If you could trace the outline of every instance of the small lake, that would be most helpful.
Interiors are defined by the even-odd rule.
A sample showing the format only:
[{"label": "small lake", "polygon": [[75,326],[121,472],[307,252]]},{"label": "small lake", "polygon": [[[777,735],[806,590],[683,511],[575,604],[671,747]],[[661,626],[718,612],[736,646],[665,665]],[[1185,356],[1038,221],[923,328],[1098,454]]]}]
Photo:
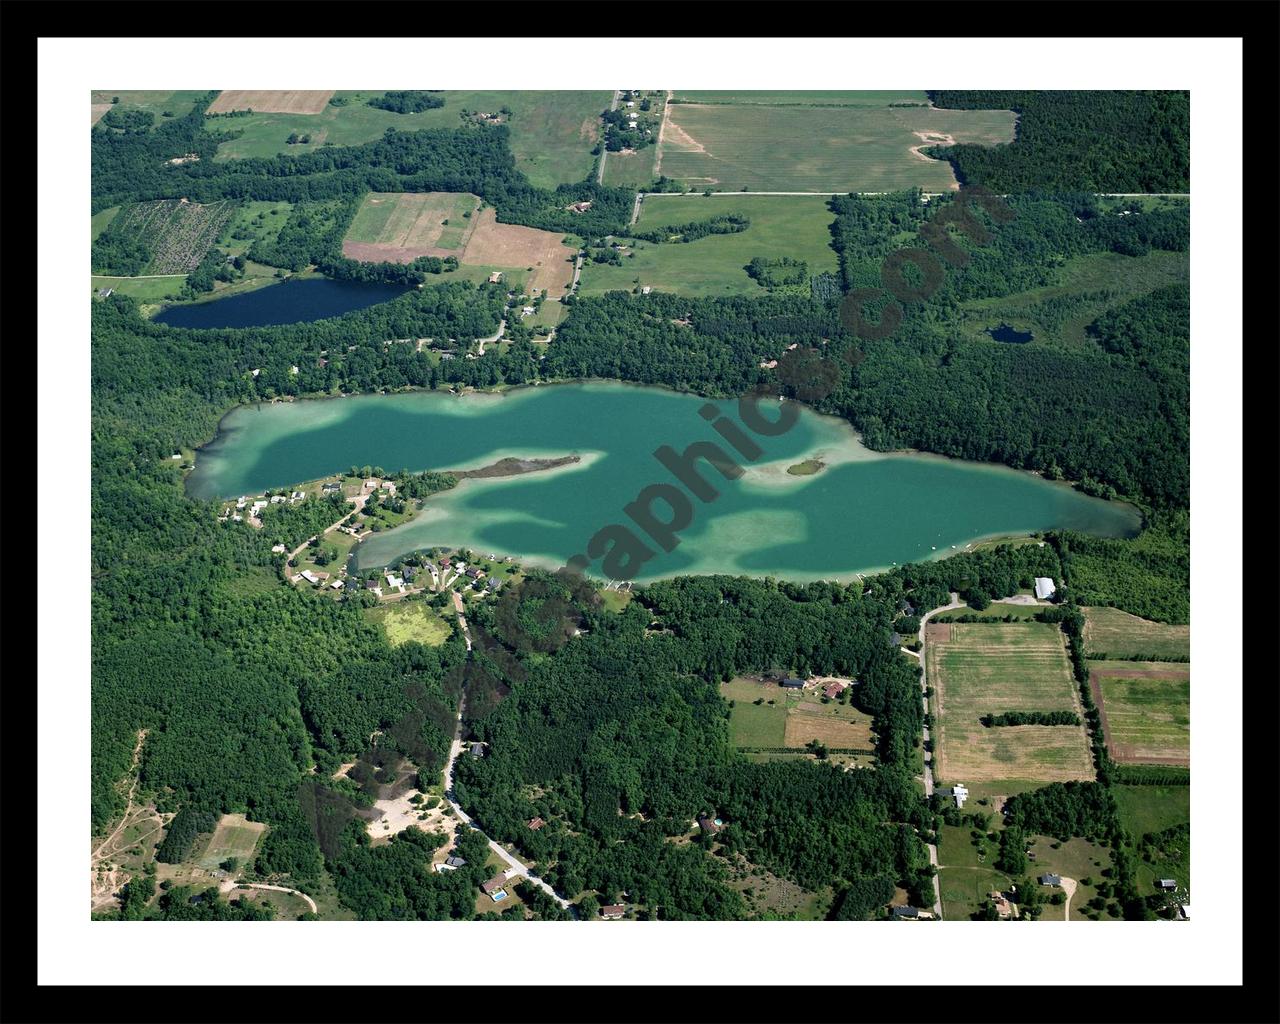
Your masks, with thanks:
[{"label": "small lake", "polygon": [[1032,333],[1020,331],[1002,322],[998,327],[985,329],[987,333],[996,341],[1005,343],[1020,344],[1030,342],[1034,337]]},{"label": "small lake", "polygon": [[290,324],[334,317],[396,298],[407,290],[402,287],[382,284],[331,280],[317,277],[298,280],[290,280],[223,298],[190,304],[166,307],[153,318],[155,322],[175,327],[196,329],[253,327]]},{"label": "small lake", "polygon": [[[513,555],[554,568],[586,549],[589,538],[607,524],[622,524],[657,552],[635,577],[641,580],[686,573],[738,573],[794,579],[849,578],[854,574],[952,553],[977,539],[1065,528],[1106,536],[1131,536],[1140,529],[1141,514],[1130,505],[1089,497],[1066,486],[1001,466],[960,462],[932,455],[875,453],[863,447],[846,422],[801,408],[797,422],[781,436],[767,437],[747,430],[734,400],[716,401],[715,406],[764,450],[753,463],[741,458],[699,413],[706,400],[653,388],[594,382],[520,388],[503,394],[452,395],[439,391],[245,406],[225,416],[216,441],[200,451],[187,490],[195,498],[230,497],[317,478],[366,464],[391,470],[475,469],[507,456],[529,458],[579,455],[575,465],[513,477],[465,480],[454,490],[434,496],[410,524],[369,537],[356,551],[359,567],[378,566],[420,547],[449,546]],[[663,552],[622,510],[644,487],[676,481],[653,454],[664,443],[681,452],[694,441],[715,441],[746,469],[738,479],[726,479],[703,460],[696,464],[720,495],[707,503],[691,496],[692,518],[672,552]],[[790,475],[786,467],[813,457],[824,464],[814,475]],[[761,403],[763,413],[775,418],[779,404],[775,398]],[[671,511],[657,500],[652,512],[665,522]],[[599,559],[587,571],[600,576]]]}]

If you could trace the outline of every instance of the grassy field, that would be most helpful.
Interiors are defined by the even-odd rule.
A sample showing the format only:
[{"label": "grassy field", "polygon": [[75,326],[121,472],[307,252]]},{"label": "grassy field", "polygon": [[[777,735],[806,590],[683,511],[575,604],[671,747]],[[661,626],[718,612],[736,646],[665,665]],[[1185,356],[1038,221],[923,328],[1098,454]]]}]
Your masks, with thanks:
[{"label": "grassy field", "polygon": [[194,860],[197,865],[207,870],[215,869],[228,858],[235,857],[243,864],[252,857],[259,841],[268,826],[262,823],[248,821],[243,814],[224,814],[204,849]]},{"label": "grassy field", "polygon": [[673,96],[673,103],[717,104],[810,105],[869,107],[885,107],[892,103],[913,103],[928,105],[928,99],[923,91],[809,90],[759,91],[694,91],[676,90]]},{"label": "grassy field", "polygon": [[929,622],[943,623],[952,622],[963,616],[975,616],[985,620],[1000,621],[1011,615],[1018,621],[1033,621],[1036,614],[1044,610],[1043,605],[1026,605],[998,602],[993,602],[985,609],[979,611],[969,607],[959,609],[934,616]]},{"label": "grassy field", "polygon": [[239,207],[218,241],[219,247],[231,255],[243,255],[256,240],[273,242],[287,221],[294,204],[283,202],[244,201]]},{"label": "grassy field", "polygon": [[96,240],[106,229],[117,214],[121,208],[117,206],[106,209],[94,215],[91,220],[91,240]]},{"label": "grassy field", "polygon": [[1163,763],[1179,765],[1189,764],[1190,728],[1190,665],[1153,662],[1108,662],[1093,662],[1090,667],[1091,683],[1099,696],[1108,750],[1113,759],[1122,763]]},{"label": "grassy field", "polygon": [[985,331],[1004,323],[1020,331],[1030,331],[1035,337],[1029,344],[1045,344],[1097,351],[1097,344],[1086,332],[1086,327],[1107,309],[1165,286],[1189,281],[1189,254],[1156,250],[1141,256],[1127,256],[1116,253],[1097,253],[1072,258],[1054,272],[1055,283],[1002,297],[966,301],[961,305],[965,317],[956,325],[964,336],[991,344],[998,344]]},{"label": "grassy field", "polygon": [[1082,609],[1086,618],[1084,637],[1087,658],[1105,656],[1112,659],[1124,659],[1139,656],[1158,661],[1166,659],[1181,660],[1189,657],[1189,625],[1175,626],[1149,621],[1114,608],[1099,607]]},{"label": "grassy field", "polygon": [[158,303],[177,297],[186,279],[186,275],[175,275],[156,278],[128,278],[91,275],[91,293],[95,294],[99,288],[108,288],[133,297],[144,303]]},{"label": "grassy field", "polygon": [[1132,786],[1118,785],[1111,788],[1115,798],[1120,822],[1128,832],[1136,838],[1180,824],[1188,823],[1190,819],[1190,786]]},{"label": "grassy field", "polygon": [[985,714],[1016,710],[1073,710],[1083,714],[1060,630],[1052,624],[1032,623],[983,623],[927,626],[926,635],[927,676],[934,691],[932,708],[937,724],[937,770],[940,783],[1004,783],[1015,780],[1032,780],[1044,783],[1094,777],[1089,741],[1082,726],[1050,726],[984,727],[979,719]]},{"label": "grassy field", "polygon": [[[608,107],[612,93],[605,91],[445,91],[446,106],[414,114],[400,114],[368,106],[366,100],[381,94],[381,89],[360,92],[340,91],[335,96],[350,100],[344,106],[329,106],[317,114],[253,114],[246,117],[210,119],[207,123],[212,132],[243,131],[241,138],[229,139],[219,146],[218,159],[272,156],[281,153],[301,153],[319,148],[325,141],[337,146],[355,145],[380,138],[386,130],[413,131],[429,128],[455,128],[463,125],[462,111],[496,113],[504,106],[512,111],[508,125],[517,167],[539,188],[586,179],[593,166],[592,150],[598,138],[599,114]],[[287,145],[286,138],[294,132],[311,136],[311,144]]]},{"label": "grassy field", "polygon": [[[1029,849],[1036,859],[1028,861],[1028,874],[1033,880],[1043,873],[1054,873],[1076,880],[1078,884],[1070,906],[1070,920],[1089,920],[1083,909],[1097,894],[1097,884],[1104,880],[1101,872],[1111,864],[1110,851],[1079,837],[1062,842],[1051,837],[1035,836],[1029,838]],[[1045,904],[1040,921],[1064,921],[1063,908]],[[1091,884],[1083,885],[1083,879],[1089,879]],[[1045,889],[1046,894],[1059,890]]]},{"label": "grassy field", "polygon": [[586,262],[580,277],[581,294],[598,294],[612,290],[629,290],[646,284],[657,290],[698,297],[741,293],[760,296],[767,292],[748,275],[744,267],[756,256],[804,259],[811,275],[838,270],[837,256],[830,246],[833,215],[823,197],[715,196],[648,196],[642,204],[637,226],[646,230],[708,219],[722,214],[749,218],[750,228],[737,234],[712,235],[687,243],[629,242],[633,257],[623,255],[621,267]]},{"label": "grassy field", "polygon": [[990,144],[1012,141],[1016,116],[1011,111],[980,111],[878,106],[805,106],[702,104],[674,104],[669,108],[658,172],[694,188],[709,186],[720,190],[807,191],[883,191],[919,187],[927,191],[944,191],[958,187],[949,163],[922,155],[918,148],[948,142]]},{"label": "grassy field", "polygon": [[364,614],[368,620],[382,626],[390,642],[398,647],[412,640],[428,646],[439,646],[447,640],[451,633],[451,627],[441,616],[438,610],[421,601],[400,601],[365,610]]},{"label": "grassy field", "polygon": [[[787,697],[777,685],[766,686],[755,680],[739,677],[721,687],[722,697],[735,702],[730,715],[730,739],[735,746],[755,746],[784,747],[787,724]],[[757,706],[752,702],[762,698],[764,702]]]}]

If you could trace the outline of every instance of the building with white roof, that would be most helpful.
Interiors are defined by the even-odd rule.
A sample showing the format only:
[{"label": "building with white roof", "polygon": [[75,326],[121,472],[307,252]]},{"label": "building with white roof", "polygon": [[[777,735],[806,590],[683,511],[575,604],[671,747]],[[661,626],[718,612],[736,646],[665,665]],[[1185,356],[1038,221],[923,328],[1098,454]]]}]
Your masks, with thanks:
[{"label": "building with white roof", "polygon": [[1056,587],[1053,579],[1045,577],[1037,577],[1034,581],[1034,585],[1035,597],[1039,600],[1047,600],[1053,597],[1056,592]]}]

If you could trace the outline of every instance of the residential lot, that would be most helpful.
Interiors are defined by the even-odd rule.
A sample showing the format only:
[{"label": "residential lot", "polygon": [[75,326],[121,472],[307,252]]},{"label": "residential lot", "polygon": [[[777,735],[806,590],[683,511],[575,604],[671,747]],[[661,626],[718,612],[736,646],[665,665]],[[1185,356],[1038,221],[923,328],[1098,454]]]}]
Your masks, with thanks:
[{"label": "residential lot", "polygon": [[1012,711],[1074,711],[1084,717],[1060,630],[1050,623],[1005,623],[929,624],[926,629],[927,677],[934,691],[931,708],[936,722],[936,769],[940,783],[964,782],[976,793],[975,783],[1000,784],[1007,795],[1015,791],[1008,783],[1019,782],[1022,788],[1050,782],[1093,778],[1092,756],[1084,726],[1025,726],[985,727],[981,721],[983,715]]},{"label": "residential lot", "polygon": [[1010,111],[939,110],[929,107],[803,106],[672,103],[668,108],[658,172],[695,188],[710,187],[730,191],[882,191],[918,187],[932,192],[959,188],[949,163],[925,156],[919,149],[932,145],[970,142],[989,145],[1013,141],[1016,116]]},{"label": "residential lot", "polygon": [[750,226],[740,233],[711,235],[686,243],[655,243],[618,239],[627,249],[620,266],[585,262],[579,286],[584,295],[649,286],[657,290],[696,297],[736,294],[764,296],[767,291],[747,274],[746,267],[754,257],[787,257],[805,261],[810,275],[838,272],[838,259],[831,245],[830,226],[835,219],[824,196],[739,196],[718,194],[710,196],[650,195],[642,201],[637,227],[648,230],[729,215],[749,218]]},{"label": "residential lot", "polygon": [[[841,700],[824,701],[821,689],[815,684],[801,691],[787,691],[774,682],[743,676],[722,685],[721,692],[725,699],[735,702],[730,714],[730,741],[739,748],[774,748],[750,753],[752,759],[783,759],[809,755],[804,748],[812,741],[834,749],[872,752],[874,745],[870,716]],[[836,764],[859,763],[866,757],[832,753],[829,758]]]},{"label": "residential lot", "polygon": [[1190,668],[1188,664],[1152,662],[1107,662],[1090,663],[1090,682],[1095,701],[1100,708],[1107,748],[1112,758],[1119,763],[1189,765],[1190,727]]}]

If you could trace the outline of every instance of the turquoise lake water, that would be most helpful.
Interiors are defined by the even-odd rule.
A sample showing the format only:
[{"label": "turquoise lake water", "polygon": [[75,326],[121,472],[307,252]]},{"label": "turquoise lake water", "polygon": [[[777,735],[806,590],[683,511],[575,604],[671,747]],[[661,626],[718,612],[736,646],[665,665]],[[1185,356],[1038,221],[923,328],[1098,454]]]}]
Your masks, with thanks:
[{"label": "turquoise lake water", "polygon": [[[655,554],[634,576],[641,580],[686,573],[727,572],[795,579],[838,578],[952,553],[977,539],[1065,528],[1106,536],[1131,536],[1140,529],[1140,512],[1125,503],[1103,501],[1007,467],[953,461],[932,455],[874,453],[861,446],[848,423],[801,408],[797,422],[779,437],[760,436],[743,425],[735,399],[714,405],[764,450],[753,463],[743,457],[698,413],[707,400],[662,390],[612,383],[575,383],[460,396],[437,392],[327,399],[238,408],[226,417],[216,440],[200,452],[187,489],[197,498],[230,497],[326,476],[358,464],[410,470],[479,468],[505,456],[536,457],[581,456],[577,465],[514,477],[463,481],[457,489],[431,498],[416,520],[367,539],[356,550],[359,567],[380,565],[411,550],[440,545],[513,555],[555,568],[587,549],[589,538],[608,523],[624,525]],[[672,552],[665,552],[622,511],[650,484],[672,484],[688,498],[693,514]],[[746,472],[733,481],[699,460],[700,475],[719,492],[710,502],[694,497],[653,454],[663,444],[680,452],[696,440],[717,442]],[[808,458],[822,459],[826,467],[812,476],[789,476],[785,467]],[[660,521],[670,518],[670,508],[656,499],[649,506]],[[761,402],[765,415],[778,416],[778,401]],[[599,558],[586,571],[604,577]]]}]

